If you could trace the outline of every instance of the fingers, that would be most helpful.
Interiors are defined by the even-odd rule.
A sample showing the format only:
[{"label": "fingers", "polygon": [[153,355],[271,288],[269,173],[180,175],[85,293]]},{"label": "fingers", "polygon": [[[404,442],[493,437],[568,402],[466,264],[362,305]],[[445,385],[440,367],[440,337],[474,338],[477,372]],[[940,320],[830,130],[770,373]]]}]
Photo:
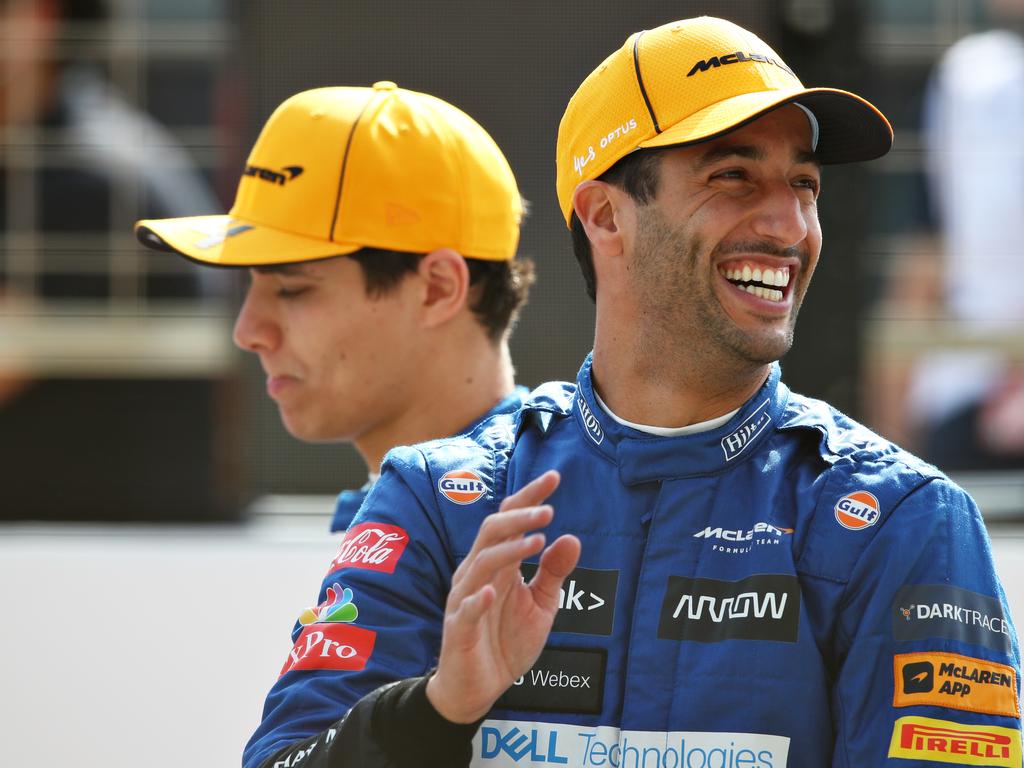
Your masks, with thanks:
[{"label": "fingers", "polygon": [[565,580],[577,565],[581,550],[580,540],[572,535],[562,535],[543,552],[538,569],[530,583],[530,588],[534,593],[539,604],[548,609],[558,606],[559,592]]},{"label": "fingers", "polygon": [[550,522],[553,516],[553,509],[549,506],[523,508],[490,515],[484,519],[468,556],[467,560],[474,558],[485,549],[502,541],[521,536],[529,530],[545,526]]},{"label": "fingers", "polygon": [[457,571],[449,597],[449,609],[459,610],[454,607],[488,583],[497,586],[499,579],[507,585],[510,580],[519,580],[519,565],[522,560],[541,551],[545,542],[545,536],[539,532],[527,537],[505,540],[482,549],[472,559],[468,558],[462,563]]},{"label": "fingers", "polygon": [[[451,616],[451,630],[458,635],[471,637],[477,624],[494,601],[496,594],[495,589],[490,584],[486,584],[477,591],[462,601],[458,608]],[[457,641],[460,637],[452,637]]]},{"label": "fingers", "polygon": [[554,470],[549,470],[504,499],[500,506],[499,511],[504,512],[508,510],[539,505],[557,488],[560,481],[560,474]]}]

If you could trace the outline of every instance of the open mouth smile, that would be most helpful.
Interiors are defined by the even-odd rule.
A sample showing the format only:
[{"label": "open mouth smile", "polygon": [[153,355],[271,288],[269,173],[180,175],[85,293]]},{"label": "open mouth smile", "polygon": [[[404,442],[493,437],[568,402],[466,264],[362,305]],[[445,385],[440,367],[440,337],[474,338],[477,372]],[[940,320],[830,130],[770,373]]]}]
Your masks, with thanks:
[{"label": "open mouth smile", "polygon": [[769,267],[750,261],[743,262],[731,262],[718,267],[719,273],[730,283],[739,289],[758,298],[781,304],[786,298],[790,282],[790,267]]}]

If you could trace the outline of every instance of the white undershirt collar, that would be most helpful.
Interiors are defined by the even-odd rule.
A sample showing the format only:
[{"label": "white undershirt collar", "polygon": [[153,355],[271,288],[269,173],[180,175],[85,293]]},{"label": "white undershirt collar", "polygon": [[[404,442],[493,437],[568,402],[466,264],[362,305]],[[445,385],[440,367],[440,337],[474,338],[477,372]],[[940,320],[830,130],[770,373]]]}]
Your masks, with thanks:
[{"label": "white undershirt collar", "polygon": [[613,413],[600,397],[595,390],[594,395],[601,409],[617,423],[641,432],[661,437],[676,437],[695,434],[710,431],[725,425],[740,409],[736,409],[719,417],[698,423],[676,428],[661,427],[639,424],[625,420]]}]

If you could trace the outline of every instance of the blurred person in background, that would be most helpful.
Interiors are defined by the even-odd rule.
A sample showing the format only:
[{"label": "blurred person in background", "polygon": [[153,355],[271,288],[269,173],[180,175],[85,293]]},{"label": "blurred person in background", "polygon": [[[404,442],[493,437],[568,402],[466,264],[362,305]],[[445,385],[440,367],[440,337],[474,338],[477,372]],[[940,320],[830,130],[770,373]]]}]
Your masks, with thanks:
[{"label": "blurred person in background", "polygon": [[1019,228],[1024,219],[1024,0],[989,0],[986,7],[995,28],[969,35],[949,48],[936,65],[925,95],[922,135],[928,186],[939,231],[939,250],[915,254],[899,265],[887,301],[901,317],[935,318],[953,321],[965,335],[978,335],[977,346],[926,352],[912,363],[904,381],[895,385],[902,395],[877,407],[885,412],[877,425],[883,432],[916,448],[926,458],[946,470],[1024,469],[1024,362],[985,342],[986,334],[1007,336],[1024,333],[1024,284],[1019,275],[1024,266],[1024,245]]},{"label": "blurred person in background", "polygon": [[[105,0],[0,0],[0,234],[3,250],[0,265],[0,305],[8,315],[27,317],[70,305],[103,307],[115,298],[194,299],[215,288],[194,268],[131,277],[129,286],[111,269],[112,231],[120,218],[195,214],[217,204],[211,190],[173,134],[127,100],[107,79],[109,9]],[[207,397],[203,384],[153,382],[149,391],[132,381],[106,377],[101,369],[70,378],[36,371],[8,360],[0,363],[0,517],[23,519],[125,519],[135,515],[160,514],[159,469],[178,456],[170,447],[165,455],[123,449],[159,433],[167,447],[174,442],[175,427],[203,408]],[[186,500],[179,511],[184,515],[203,513]]]}]

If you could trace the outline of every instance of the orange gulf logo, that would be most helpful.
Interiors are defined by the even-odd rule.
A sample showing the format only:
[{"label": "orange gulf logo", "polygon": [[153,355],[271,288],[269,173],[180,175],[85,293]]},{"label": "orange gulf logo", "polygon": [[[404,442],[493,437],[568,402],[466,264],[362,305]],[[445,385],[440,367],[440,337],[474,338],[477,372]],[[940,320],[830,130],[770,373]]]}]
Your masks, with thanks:
[{"label": "orange gulf logo", "polygon": [[484,496],[488,489],[478,474],[470,470],[452,470],[444,474],[438,482],[438,487],[442,495],[449,500],[457,504],[464,505],[472,504]]},{"label": "orange gulf logo", "polygon": [[1022,759],[1020,733],[1017,729],[994,726],[970,725],[942,720],[911,716],[898,719],[894,726],[888,757],[969,765],[1020,768]]},{"label": "orange gulf logo", "polygon": [[1010,666],[958,654],[939,652],[921,652],[894,655],[894,707],[935,706],[1009,717],[1020,717],[1020,711],[1017,693],[1016,671]]},{"label": "orange gulf logo", "polygon": [[841,498],[835,506],[835,517],[841,526],[850,530],[859,530],[874,525],[880,519],[880,508],[878,500],[870,493],[866,491],[855,491]]}]

